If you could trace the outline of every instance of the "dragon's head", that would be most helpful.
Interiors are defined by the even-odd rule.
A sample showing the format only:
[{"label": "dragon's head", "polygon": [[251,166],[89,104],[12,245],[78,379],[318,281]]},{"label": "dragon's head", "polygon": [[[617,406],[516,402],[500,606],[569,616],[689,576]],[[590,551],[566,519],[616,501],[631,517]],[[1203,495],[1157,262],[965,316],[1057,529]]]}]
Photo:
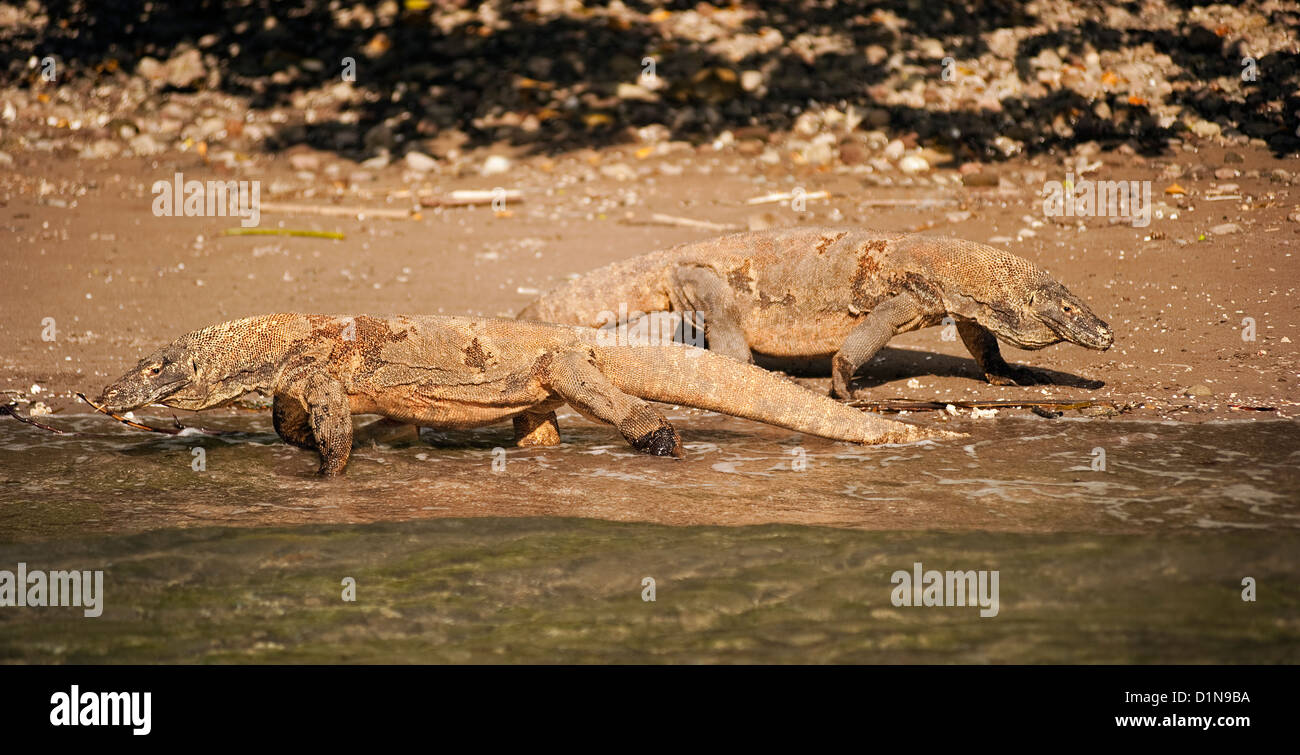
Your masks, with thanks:
[{"label": "dragon's head", "polygon": [[157,402],[177,409],[198,410],[215,407],[234,400],[248,392],[268,388],[284,342],[282,315],[233,321],[191,332],[144,358],[138,364],[104,389],[99,402],[109,411],[123,412]]}]

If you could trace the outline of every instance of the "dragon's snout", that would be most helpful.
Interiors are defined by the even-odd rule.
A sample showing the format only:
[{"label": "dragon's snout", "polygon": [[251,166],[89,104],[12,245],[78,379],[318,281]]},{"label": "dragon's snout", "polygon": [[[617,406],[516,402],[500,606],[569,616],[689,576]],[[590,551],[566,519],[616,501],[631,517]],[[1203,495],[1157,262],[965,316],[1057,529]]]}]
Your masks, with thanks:
[{"label": "dragon's snout", "polygon": [[1074,331],[1073,336],[1077,343],[1087,348],[1100,351],[1108,350],[1114,343],[1114,333],[1107,324],[1098,319],[1095,323],[1089,326],[1078,328]]}]

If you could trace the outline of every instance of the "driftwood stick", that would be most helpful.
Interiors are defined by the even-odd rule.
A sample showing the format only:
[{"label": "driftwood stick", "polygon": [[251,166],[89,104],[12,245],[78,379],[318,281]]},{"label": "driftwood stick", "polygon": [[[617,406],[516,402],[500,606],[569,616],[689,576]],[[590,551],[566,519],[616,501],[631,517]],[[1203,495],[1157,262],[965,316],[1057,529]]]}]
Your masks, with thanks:
[{"label": "driftwood stick", "polygon": [[454,190],[449,193],[440,195],[419,195],[419,203],[425,207],[449,207],[491,205],[499,200],[504,204],[512,204],[522,202],[523,198],[522,192],[515,190]]},{"label": "driftwood stick", "polygon": [[1080,409],[1104,403],[1090,400],[1076,401],[1027,400],[969,400],[935,401],[900,399],[877,400],[854,400],[845,403],[849,406],[866,410],[891,412],[908,411],[943,411],[950,405],[959,408],[968,409],[1039,408],[1061,410]]},{"label": "driftwood stick", "polygon": [[0,415],[8,415],[21,422],[59,435],[78,435],[73,431],[66,431],[35,421],[29,417],[25,417],[17,413],[15,404],[9,404],[0,406]]},{"label": "driftwood stick", "polygon": [[773,193],[748,199],[746,205],[756,205],[782,202],[800,197],[805,200],[814,200],[829,199],[831,195],[825,190],[809,193],[783,192]]},{"label": "driftwood stick", "polygon": [[414,213],[409,209],[373,208],[357,206],[335,205],[318,205],[269,202],[262,202],[259,209],[264,212],[300,215],[318,215],[352,217],[364,216],[371,218],[398,219],[410,219]]},{"label": "driftwood stick", "polygon": [[77,393],[76,396],[97,411],[135,429],[170,435],[180,435],[186,430],[191,430],[202,434],[214,436],[231,435],[233,431],[210,430],[202,428],[193,428],[182,425],[177,418],[173,415],[174,428],[158,428],[128,419],[94,403],[81,393]]},{"label": "driftwood stick", "polygon": [[624,219],[620,222],[629,225],[665,225],[700,229],[717,232],[726,232],[740,230],[740,226],[717,223],[657,213],[653,213],[649,219],[643,220],[638,220],[630,218]]}]

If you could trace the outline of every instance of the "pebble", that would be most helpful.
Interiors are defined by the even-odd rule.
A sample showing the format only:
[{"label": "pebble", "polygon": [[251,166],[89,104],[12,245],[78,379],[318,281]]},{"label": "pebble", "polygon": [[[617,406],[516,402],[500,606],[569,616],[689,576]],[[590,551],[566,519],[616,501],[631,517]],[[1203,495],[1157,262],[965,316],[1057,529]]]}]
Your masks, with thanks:
[{"label": "pebble", "polygon": [[140,134],[129,140],[129,145],[133,153],[138,156],[147,156],[157,154],[166,150],[158,141],[148,134]]},{"label": "pebble", "polygon": [[1242,230],[1238,224],[1232,223],[1227,223],[1223,224],[1217,225],[1210,229],[1210,233],[1217,235],[1228,235],[1238,233]]},{"label": "pebble", "polygon": [[918,155],[909,155],[902,158],[899,162],[899,169],[905,173],[912,174],[928,171],[930,167],[929,163],[922,157]]},{"label": "pebble", "polygon": [[299,153],[289,156],[290,165],[297,171],[314,171],[318,170],[320,162],[318,156],[314,154],[304,153]]},{"label": "pebble", "polygon": [[437,161],[428,155],[417,151],[407,152],[404,159],[408,168],[416,172],[425,173],[434,170],[437,166]]},{"label": "pebble", "polygon": [[500,175],[508,172],[512,166],[511,160],[503,155],[491,155],[485,160],[481,169],[482,176],[489,176]]}]

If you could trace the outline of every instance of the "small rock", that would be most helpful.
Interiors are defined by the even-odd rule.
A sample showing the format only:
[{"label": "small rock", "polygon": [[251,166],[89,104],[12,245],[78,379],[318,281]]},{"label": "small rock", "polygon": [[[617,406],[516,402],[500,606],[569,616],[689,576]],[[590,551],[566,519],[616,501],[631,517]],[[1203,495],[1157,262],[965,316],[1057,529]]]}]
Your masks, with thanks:
[{"label": "small rock", "polygon": [[510,170],[512,164],[509,158],[502,155],[491,155],[485,160],[481,169],[482,176],[490,176],[504,174]]},{"label": "small rock", "polygon": [[861,145],[853,143],[848,143],[841,146],[839,154],[841,162],[847,165],[856,165],[865,162],[867,158],[867,154],[865,150]]},{"label": "small rock", "polygon": [[1227,152],[1224,156],[1224,164],[1239,164],[1244,162],[1243,156],[1235,152]]},{"label": "small rock", "polygon": [[624,163],[616,163],[600,167],[600,173],[605,176],[620,181],[629,181],[636,179],[636,172],[628,165]]},{"label": "small rock", "polygon": [[1184,395],[1191,397],[1206,397],[1213,396],[1213,391],[1206,385],[1200,383],[1185,390]]},{"label": "small rock", "polygon": [[177,88],[187,88],[206,78],[206,74],[201,55],[197,49],[190,49],[172,58],[165,64],[166,70],[166,83]]},{"label": "small rock", "polygon": [[319,169],[319,156],[308,153],[298,153],[290,156],[289,161],[294,170],[299,171],[315,171]]},{"label": "small rock", "polygon": [[1242,230],[1238,224],[1232,223],[1227,223],[1223,224],[1217,225],[1210,229],[1210,233],[1217,235],[1228,235],[1238,233]]},{"label": "small rock", "polygon": [[960,223],[971,218],[973,214],[971,211],[955,211],[946,214],[946,220],[950,223]]},{"label": "small rock", "polygon": [[117,141],[109,139],[100,139],[89,145],[81,151],[80,156],[83,159],[107,159],[115,157],[120,154],[123,149],[122,145]]},{"label": "small rock", "polygon": [[893,161],[899,160],[903,155],[906,148],[901,140],[895,139],[890,142],[885,148],[883,152],[883,157],[888,160]]},{"label": "small rock", "polygon": [[28,415],[33,417],[38,416],[49,416],[52,412],[50,407],[43,402],[38,401],[30,406],[28,413]]},{"label": "small rock", "polygon": [[912,174],[928,171],[930,167],[929,163],[922,157],[918,155],[908,155],[899,160],[899,169],[905,173]]},{"label": "small rock", "polygon": [[1239,174],[1237,170],[1229,167],[1223,167],[1215,170],[1214,173],[1215,178],[1221,180],[1229,180],[1237,177]]},{"label": "small rock", "polygon": [[156,59],[151,57],[144,57],[136,64],[136,73],[145,79],[152,85],[159,88],[166,81],[166,70],[162,63]]},{"label": "small rock", "polygon": [[408,168],[417,172],[424,173],[434,170],[437,166],[437,161],[433,158],[416,150],[405,154],[405,162]]},{"label": "small rock", "polygon": [[133,153],[138,156],[147,156],[157,154],[166,151],[164,147],[148,134],[140,134],[129,140],[129,145]]},{"label": "small rock", "polygon": [[616,92],[617,97],[624,100],[632,100],[648,102],[656,102],[660,99],[658,95],[639,85],[622,82],[618,84]]}]

